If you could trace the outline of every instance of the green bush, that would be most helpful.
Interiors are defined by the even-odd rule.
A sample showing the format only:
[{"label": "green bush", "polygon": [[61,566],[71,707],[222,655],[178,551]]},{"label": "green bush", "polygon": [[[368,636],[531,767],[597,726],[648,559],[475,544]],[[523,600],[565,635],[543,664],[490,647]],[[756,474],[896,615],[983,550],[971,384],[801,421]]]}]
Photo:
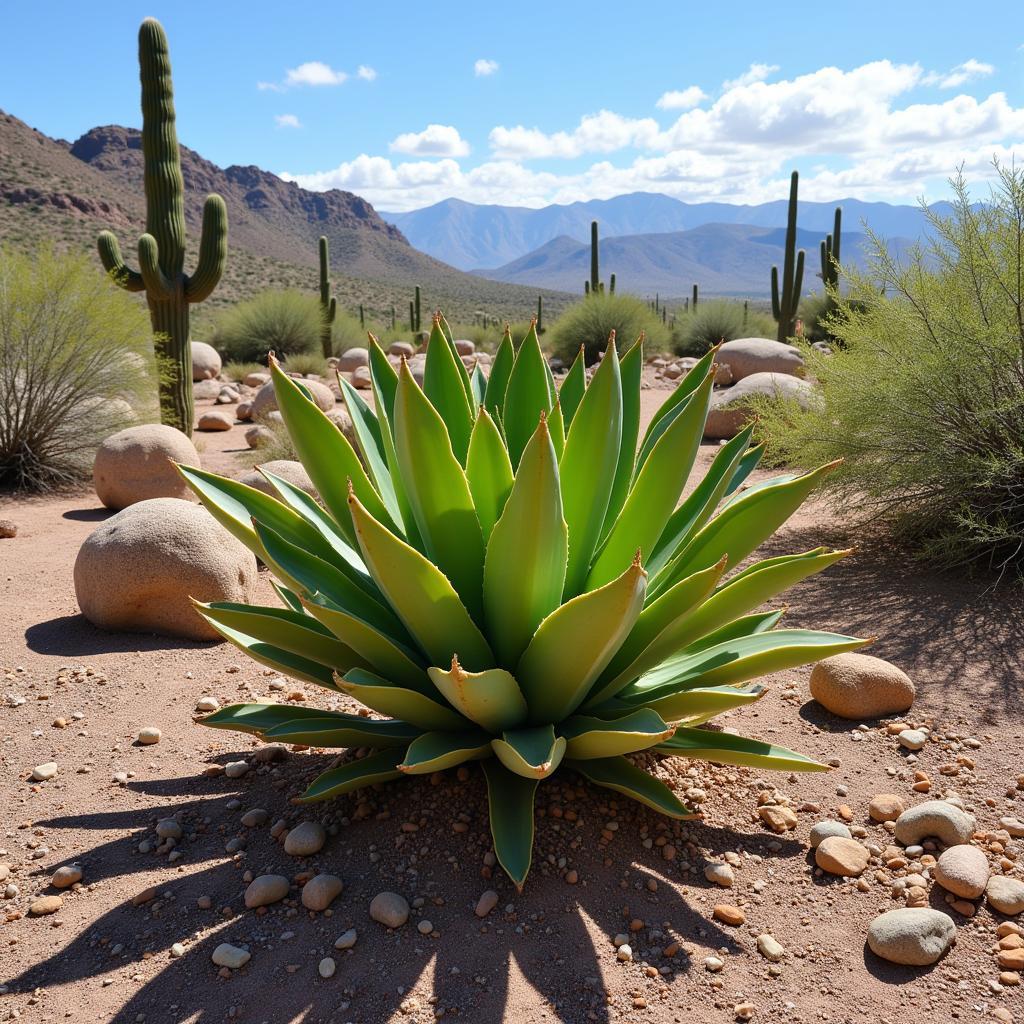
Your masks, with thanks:
[{"label": "green bush", "polygon": [[334,353],[339,354],[349,348],[356,347],[367,347],[368,341],[367,330],[371,329],[368,322],[366,330],[361,325],[358,317],[338,307],[332,327],[332,341]]},{"label": "green bush", "polygon": [[[651,352],[666,349],[670,333],[659,316],[642,300],[632,295],[617,292],[589,296],[568,307],[552,325],[546,339],[552,353],[568,365],[575,359],[581,345],[585,348],[585,359],[588,364],[594,363],[605,348],[612,330],[616,331],[616,340],[620,353],[632,345],[642,332],[646,333],[645,351]],[[518,341],[521,336],[513,333],[513,337]]]},{"label": "green bush", "polygon": [[295,353],[282,362],[287,372],[305,375],[314,374],[321,377],[333,377],[333,371],[330,371],[322,354],[318,352],[311,352],[307,353]]},{"label": "green bush", "polygon": [[851,292],[826,324],[844,346],[831,356],[807,352],[809,375],[820,380],[820,405],[802,413],[793,408],[761,408],[760,432],[770,441],[775,460],[802,467],[842,457],[845,465],[828,480],[838,506],[863,518],[880,516],[891,523],[899,537],[943,565],[975,565],[1020,571],[1024,565],[1024,282],[1020,269],[1024,248],[1024,171],[999,168],[999,182],[988,204],[972,206],[963,179],[954,180],[954,213],[945,219],[928,212],[932,239],[899,264],[876,238],[867,274],[847,274]]},{"label": "green bush", "polygon": [[226,310],[218,317],[211,342],[225,360],[237,362],[265,362],[268,352],[273,351],[280,357],[317,350],[320,343],[321,310],[316,296],[293,290],[267,290]]},{"label": "green bush", "polygon": [[268,373],[268,368],[266,364],[255,362],[225,362],[222,367],[221,377],[234,382],[242,382],[250,373],[259,372]]},{"label": "green bush", "polygon": [[672,349],[679,356],[700,357],[717,343],[743,337],[760,337],[775,338],[776,324],[768,314],[744,307],[742,302],[717,299],[701,301],[695,310],[683,314],[677,318],[672,339]]},{"label": "green bush", "polygon": [[137,420],[138,414],[155,415],[157,391],[151,328],[144,306],[117,287],[84,255],[58,254],[49,246],[30,254],[0,250],[0,486],[41,491],[88,476],[96,448],[105,437]]}]

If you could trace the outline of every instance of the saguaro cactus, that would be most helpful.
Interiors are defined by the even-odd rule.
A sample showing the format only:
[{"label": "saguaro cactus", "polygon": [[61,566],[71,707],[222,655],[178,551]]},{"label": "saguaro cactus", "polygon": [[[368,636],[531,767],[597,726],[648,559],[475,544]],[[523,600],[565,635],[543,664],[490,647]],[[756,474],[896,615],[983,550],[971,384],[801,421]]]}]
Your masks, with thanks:
[{"label": "saguaro cactus", "polygon": [[184,188],[176,130],[170,60],[166,35],[158,20],[146,18],[139,29],[139,53],[143,122],[144,188],[147,208],[146,231],[138,240],[139,271],[125,265],[117,238],[109,231],[101,232],[96,243],[104,268],[119,285],[132,293],[145,291],[154,333],[154,345],[160,372],[160,408],[162,421],[191,435],[194,413],[190,340],[189,305],[207,299],[223,275],[227,248],[227,211],[223,199],[217,195],[207,196],[203,210],[199,259],[194,274],[184,274],[185,239]]},{"label": "saguaro cactus", "polygon": [[833,232],[827,236],[821,243],[820,252],[822,281],[826,288],[834,288],[838,286],[841,239],[841,208],[837,207],[835,211]]},{"label": "saguaro cactus", "polygon": [[590,281],[590,294],[596,294],[600,290],[599,267],[599,252],[598,223],[595,219],[591,225]]},{"label": "saguaro cactus", "polygon": [[773,266],[771,272],[772,310],[778,324],[777,341],[784,342],[793,335],[796,313],[801,297],[805,250],[796,251],[798,191],[798,172],[793,170],[791,178],[781,291],[777,266]]},{"label": "saguaro cactus", "polygon": [[414,301],[415,321],[413,329],[414,333],[421,331],[421,290],[419,285],[415,285],[415,297]]},{"label": "saguaro cactus", "polygon": [[615,273],[611,273],[609,280],[609,291],[612,295],[615,293],[616,279]]},{"label": "saguaro cactus", "polygon": [[698,303],[698,285],[693,283],[692,290],[692,309],[695,311]]},{"label": "saguaro cactus", "polygon": [[540,334],[544,332],[543,321],[543,305],[542,296],[538,295],[537,304],[536,327],[537,333]]},{"label": "saguaro cactus", "polygon": [[319,236],[319,301],[321,312],[321,331],[320,335],[322,350],[325,359],[333,355],[332,334],[332,325],[336,316],[336,298],[330,295],[331,289],[329,275],[329,253],[328,240],[326,236]]}]

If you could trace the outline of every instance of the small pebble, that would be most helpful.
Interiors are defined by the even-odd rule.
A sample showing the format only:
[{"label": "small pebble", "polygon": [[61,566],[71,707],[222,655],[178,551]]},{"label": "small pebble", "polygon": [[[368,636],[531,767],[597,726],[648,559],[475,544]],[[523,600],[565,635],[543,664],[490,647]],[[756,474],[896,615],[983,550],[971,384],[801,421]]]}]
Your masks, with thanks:
[{"label": "small pebble", "polygon": [[237,969],[245,965],[251,959],[251,954],[246,950],[228,943],[221,943],[214,950],[211,957],[214,964],[231,969]]},{"label": "small pebble", "polygon": [[240,778],[247,774],[250,769],[250,765],[246,760],[228,762],[224,767],[224,773],[227,778],[235,779]]},{"label": "small pebble", "polygon": [[351,949],[355,946],[357,939],[357,933],[355,929],[349,929],[344,933],[335,941],[334,945],[336,949],[343,950]]},{"label": "small pebble", "polygon": [[305,883],[301,892],[301,901],[304,907],[310,910],[319,912],[325,910],[341,892],[343,888],[343,881],[336,876],[329,874],[318,874]]},{"label": "small pebble", "polygon": [[52,914],[60,910],[63,905],[63,901],[61,897],[53,895],[41,897],[32,903],[29,908],[29,913],[34,916],[42,916]]},{"label": "small pebble", "polygon": [[162,733],[160,729],[155,727],[144,727],[137,733],[136,742],[141,745],[150,745],[159,743],[162,737]]},{"label": "small pebble", "polygon": [[288,880],[284,875],[268,874],[259,876],[249,883],[244,895],[245,906],[251,909],[272,904],[284,899],[288,894],[290,885]]},{"label": "small pebble", "polygon": [[487,890],[480,897],[475,908],[475,915],[479,918],[487,917],[490,912],[496,907],[499,899],[498,894],[492,890]]},{"label": "small pebble", "polygon": [[51,879],[51,885],[59,889],[67,888],[82,880],[83,874],[82,869],[76,865],[67,865],[57,869],[54,873]]},{"label": "small pebble", "polygon": [[293,856],[311,856],[319,852],[323,847],[326,841],[326,833],[322,825],[318,822],[304,821],[289,831],[284,843],[284,852]]},{"label": "small pebble", "polygon": [[31,778],[35,781],[47,781],[55,777],[58,773],[58,766],[56,762],[46,762],[35,767],[31,774]]},{"label": "small pebble", "polygon": [[421,935],[429,935],[434,931],[432,922],[426,919],[421,919],[417,925],[417,929]]},{"label": "small pebble", "polygon": [[335,973],[337,965],[335,960],[330,957],[326,957],[320,960],[318,967],[318,972],[321,978],[328,979],[332,977]]}]

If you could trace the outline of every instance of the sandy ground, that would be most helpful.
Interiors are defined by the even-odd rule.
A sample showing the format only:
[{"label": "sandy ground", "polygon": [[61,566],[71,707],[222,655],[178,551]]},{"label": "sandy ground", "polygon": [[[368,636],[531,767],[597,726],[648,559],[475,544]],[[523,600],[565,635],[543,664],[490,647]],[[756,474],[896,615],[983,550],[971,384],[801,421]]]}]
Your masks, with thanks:
[{"label": "sandy ground", "polygon": [[[915,768],[929,773],[934,796],[955,790],[989,830],[1006,814],[1024,815],[1024,792],[1013,787],[1022,771],[1024,621],[1018,591],[986,592],[986,583],[931,575],[870,538],[851,537],[824,506],[806,506],[771,543],[769,553],[862,543],[858,554],[789,593],[788,623],[880,637],[872,651],[909,671],[920,693],[908,720],[932,725],[938,735],[913,764],[877,721],[861,732],[809,701],[806,669],[779,673],[766,700],[727,717],[727,725],[836,764],[829,774],[789,776],[663,761],[660,772],[705,792],[703,822],[673,823],[563,772],[539,789],[534,869],[521,896],[489,862],[490,843],[480,770],[390,785],[309,810],[287,802],[333,759],[329,752],[294,752],[239,779],[203,776],[204,769],[250,754],[254,745],[241,735],[208,731],[191,722],[197,699],[284,699],[292,690],[324,705],[323,691],[297,684],[272,694],[269,675],[229,646],[99,632],[77,613],[71,571],[79,544],[106,515],[91,492],[55,498],[0,503],[0,516],[18,521],[18,538],[0,541],[0,669],[4,676],[0,709],[0,863],[9,864],[17,895],[2,901],[0,1020],[160,1022],[421,1022],[443,1017],[472,1022],[733,1021],[738,1005],[749,1004],[756,1021],[914,1022],[989,1019],[999,1007],[1024,1020],[1020,987],[993,991],[996,917],[982,903],[973,919],[956,914],[958,942],[933,969],[887,965],[865,949],[865,931],[875,913],[902,905],[869,868],[867,887],[816,874],[807,843],[809,826],[848,807],[870,841],[888,845],[888,832],[868,819],[867,802],[880,791],[925,800],[910,789]],[[306,861],[287,856],[269,830],[275,819],[320,819],[330,834],[324,850]],[[288,901],[259,912],[244,910],[246,873],[279,872],[297,881]],[[204,464],[237,475],[250,466],[240,427],[204,437]],[[298,884],[318,869],[341,875],[346,887],[328,912],[311,914],[298,903]],[[80,864],[84,879],[51,917],[27,915],[57,866]],[[776,786],[799,812],[797,830],[776,837],[756,817],[757,793]],[[402,893],[414,906],[411,922],[393,933],[368,919],[368,903],[382,889]],[[222,941],[246,944],[253,954],[247,966],[222,979],[209,954]],[[155,822],[175,814],[184,826],[176,860],[156,851]],[[728,854],[737,865],[731,890],[705,882],[703,866]],[[777,967],[758,955],[755,938],[767,930],[788,950]],[[747,922],[730,928],[711,917],[717,902],[742,907]],[[473,915],[478,898],[489,888],[499,893],[498,907],[482,920]],[[52,782],[31,783],[31,768],[54,759],[61,769]],[[612,938],[629,931],[633,962],[617,962]],[[152,724],[164,732],[157,746],[134,745],[139,728]],[[268,824],[247,830],[239,820],[252,807],[269,811]],[[335,939],[354,926],[359,940],[350,951],[334,950]],[[338,961],[333,978],[319,978],[317,965],[327,955]],[[947,910],[942,889],[931,886],[931,905]],[[648,417],[664,394],[646,391]],[[720,973],[707,970],[708,955],[725,961]]]}]

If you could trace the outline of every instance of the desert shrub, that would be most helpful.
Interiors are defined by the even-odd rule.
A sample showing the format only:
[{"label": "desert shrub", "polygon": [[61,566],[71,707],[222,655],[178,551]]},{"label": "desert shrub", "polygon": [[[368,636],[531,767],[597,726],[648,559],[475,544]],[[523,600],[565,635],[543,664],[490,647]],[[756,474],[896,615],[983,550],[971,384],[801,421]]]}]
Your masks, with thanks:
[{"label": "desert shrub", "polygon": [[775,337],[776,327],[774,320],[767,314],[749,308],[745,310],[742,302],[717,299],[701,301],[695,310],[685,313],[678,317],[673,331],[672,344],[673,351],[680,356],[700,357],[717,343],[743,337]]},{"label": "desert shrub", "polygon": [[227,362],[222,365],[221,377],[231,381],[242,382],[248,374],[256,372],[267,372],[268,369],[266,364],[253,361],[254,362]]},{"label": "desert shrub", "polygon": [[327,363],[322,354],[315,352],[295,353],[282,362],[285,368],[289,373],[296,373],[304,375],[313,374],[323,377],[329,375]]},{"label": "desert shrub", "polygon": [[335,354],[339,354],[349,348],[356,347],[366,347],[368,342],[367,331],[372,328],[368,322],[366,330],[361,324],[358,317],[338,307],[332,327],[332,343]]},{"label": "desert shrub", "polygon": [[294,290],[267,290],[226,310],[217,318],[211,342],[226,361],[251,362],[264,362],[270,350],[282,357],[317,350],[320,344],[321,312],[317,297]]},{"label": "desert shrub", "polygon": [[1002,169],[988,204],[972,206],[963,179],[954,180],[954,212],[943,218],[925,209],[930,221],[930,239],[912,251],[905,266],[895,261],[877,238],[866,274],[846,274],[852,292],[826,324],[845,347],[831,356],[808,352],[809,373],[820,381],[821,404],[802,413],[792,408],[762,409],[760,427],[776,460],[801,467],[842,457],[845,464],[830,479],[832,495],[840,507],[863,517],[879,516],[892,525],[898,537],[943,565],[983,565],[1001,570],[1024,567],[1024,363],[1024,171]]},{"label": "desert shrub", "polygon": [[[631,346],[642,332],[646,333],[645,351],[663,350],[668,344],[669,332],[659,316],[642,299],[623,293],[603,293],[582,299],[566,309],[552,325],[546,338],[552,354],[569,364],[575,358],[581,345],[585,348],[585,357],[588,364],[595,362],[606,347],[611,330],[615,330],[618,348],[620,352]],[[518,343],[523,335],[512,334]]]},{"label": "desert shrub", "polygon": [[156,407],[156,383],[150,322],[144,306],[112,284],[85,255],[57,254],[51,247],[41,247],[31,254],[0,250],[0,485],[20,489],[48,489],[88,475],[96,447],[107,435],[133,422],[138,412],[153,413]]}]

